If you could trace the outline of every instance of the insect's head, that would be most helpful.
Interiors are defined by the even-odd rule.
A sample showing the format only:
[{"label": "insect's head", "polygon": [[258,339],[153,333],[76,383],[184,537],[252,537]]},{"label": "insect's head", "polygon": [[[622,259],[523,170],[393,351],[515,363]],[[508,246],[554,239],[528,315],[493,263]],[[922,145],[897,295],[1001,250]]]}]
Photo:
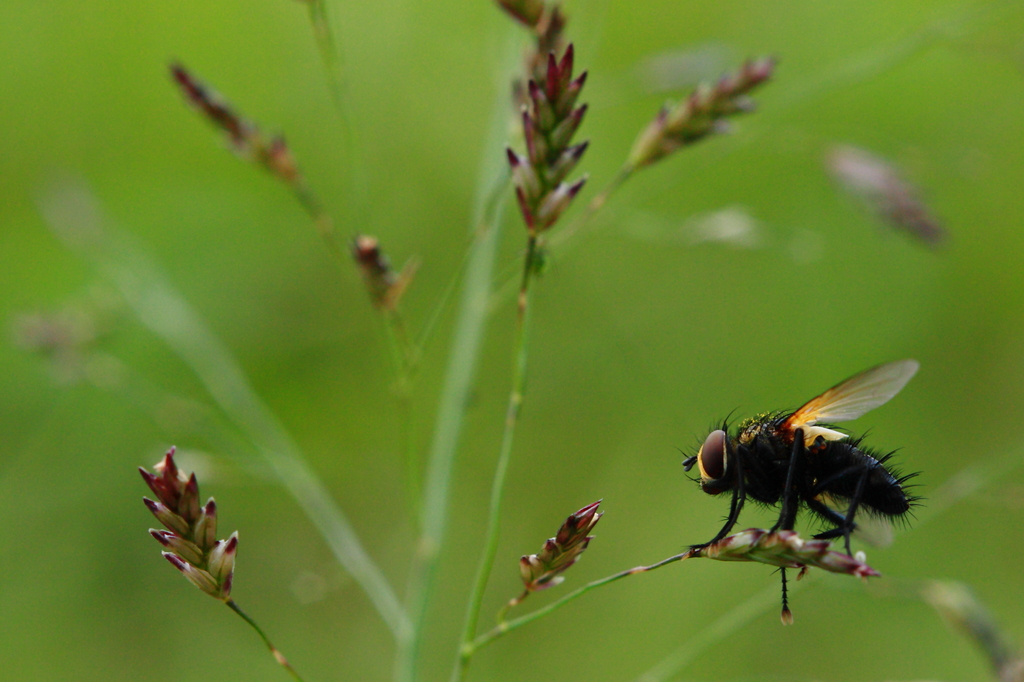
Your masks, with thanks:
[{"label": "insect's head", "polygon": [[731,488],[730,484],[726,477],[729,466],[730,453],[727,433],[722,429],[718,429],[711,432],[706,438],[697,455],[689,460],[687,470],[692,467],[694,458],[701,474],[700,484],[703,491],[714,496]]}]

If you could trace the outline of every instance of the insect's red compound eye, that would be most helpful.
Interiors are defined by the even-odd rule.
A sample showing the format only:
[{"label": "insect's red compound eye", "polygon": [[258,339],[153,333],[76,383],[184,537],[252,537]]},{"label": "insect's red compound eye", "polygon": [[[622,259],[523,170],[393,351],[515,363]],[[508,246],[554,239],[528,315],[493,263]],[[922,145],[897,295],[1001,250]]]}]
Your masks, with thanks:
[{"label": "insect's red compound eye", "polygon": [[721,479],[725,474],[727,465],[726,458],[726,432],[720,429],[712,432],[708,435],[698,454],[698,463],[702,479],[705,481]]}]

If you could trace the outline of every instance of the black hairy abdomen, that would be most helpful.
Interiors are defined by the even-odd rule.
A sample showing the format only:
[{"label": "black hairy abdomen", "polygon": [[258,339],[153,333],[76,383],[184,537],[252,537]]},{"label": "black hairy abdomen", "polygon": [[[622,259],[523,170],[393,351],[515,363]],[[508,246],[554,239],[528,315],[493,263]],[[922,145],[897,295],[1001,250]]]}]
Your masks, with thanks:
[{"label": "black hairy abdomen", "polygon": [[824,488],[820,492],[847,501],[854,497],[860,479],[865,469],[870,470],[860,498],[860,504],[882,515],[895,517],[904,515],[909,511],[912,501],[902,486],[910,476],[902,476],[886,466],[892,454],[883,455],[858,447],[856,443],[832,441],[821,452],[809,454],[810,464],[809,471],[818,486]]}]

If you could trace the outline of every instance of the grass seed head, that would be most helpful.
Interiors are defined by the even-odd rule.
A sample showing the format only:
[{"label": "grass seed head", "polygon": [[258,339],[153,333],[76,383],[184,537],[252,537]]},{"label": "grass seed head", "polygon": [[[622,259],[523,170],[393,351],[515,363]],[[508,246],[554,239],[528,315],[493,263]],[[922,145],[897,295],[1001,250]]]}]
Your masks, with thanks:
[{"label": "grass seed head", "polygon": [[384,255],[376,238],[368,235],[358,235],[352,239],[350,248],[352,256],[359,269],[372,304],[379,309],[393,311],[397,308],[400,299],[413,278],[418,267],[418,260],[412,259],[407,262],[400,272],[394,271],[388,258]]},{"label": "grass seed head", "polygon": [[880,576],[878,572],[859,559],[830,549],[831,543],[824,540],[804,540],[794,531],[769,531],[761,529],[750,529],[731,535],[694,552],[693,556],[725,561],[740,561],[757,562],[783,568],[794,568],[803,571],[810,567],[816,567],[834,573],[846,574],[864,578]]},{"label": "grass seed head", "polygon": [[727,131],[727,117],[753,110],[753,102],[747,94],[773,76],[775,61],[770,58],[747,61],[739,70],[722,78],[715,85],[705,84],[699,85],[690,96],[678,103],[665,106],[635,141],[628,162],[632,168],[637,169],[650,165],[683,147],[694,143],[711,135]]},{"label": "grass seed head", "polygon": [[573,77],[575,59],[574,48],[570,43],[559,60],[554,52],[549,52],[542,68],[536,69],[535,78],[529,81],[521,116],[526,154],[521,156],[509,148],[507,155],[513,173],[518,203],[528,230],[534,234],[545,231],[557,222],[584,184],[585,179],[570,182],[565,179],[574,170],[587,148],[587,143],[571,144],[587,110],[587,104],[575,106],[586,79],[586,73]]},{"label": "grass seed head", "polygon": [[923,590],[923,597],[943,618],[948,624],[964,635],[972,639],[986,656],[1000,682],[1024,682],[1024,659],[988,609],[977,598],[966,584],[955,582],[933,581],[927,583]]},{"label": "grass seed head", "polygon": [[173,446],[151,472],[139,468],[144,480],[159,500],[142,499],[147,507],[168,530],[150,529],[150,533],[166,550],[162,554],[187,579],[204,592],[223,601],[229,601],[238,541],[236,531],[227,540],[215,541],[217,513],[216,502],[211,497],[203,507],[199,503],[199,488],[195,473],[187,474],[179,469],[174,460],[175,450]]},{"label": "grass seed head", "polygon": [[600,500],[579,510],[568,517],[554,538],[549,538],[539,553],[521,557],[520,572],[525,587],[528,592],[538,591],[558,584],[565,578],[561,574],[575,563],[593,538],[589,533],[604,514],[598,512]]},{"label": "grass seed head", "polygon": [[217,128],[224,132],[229,143],[237,154],[259,165],[294,189],[302,187],[302,179],[292,154],[284,138],[279,135],[268,138],[256,125],[238,114],[222,96],[196,78],[181,64],[175,63],[170,66],[171,75],[189,103]]},{"label": "grass seed head", "polygon": [[905,231],[929,247],[939,247],[947,236],[941,224],[921,198],[919,190],[903,178],[898,168],[889,162],[865,150],[850,146],[837,146],[830,151],[827,160],[828,169],[837,182],[846,190],[862,199],[889,225],[895,229]]}]

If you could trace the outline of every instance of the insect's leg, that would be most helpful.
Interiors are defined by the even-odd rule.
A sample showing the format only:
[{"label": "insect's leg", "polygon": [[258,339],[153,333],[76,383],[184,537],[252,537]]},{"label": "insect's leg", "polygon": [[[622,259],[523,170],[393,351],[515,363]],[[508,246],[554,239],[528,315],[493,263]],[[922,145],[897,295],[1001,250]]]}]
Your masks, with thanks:
[{"label": "insect's leg", "polygon": [[[814,539],[830,539],[844,535],[844,528],[847,524],[847,518],[842,514],[832,509],[817,499],[809,497],[806,501],[809,508],[823,517],[836,525],[836,527],[813,536]],[[852,524],[851,530],[856,530],[856,524]]]},{"label": "insect's leg", "polygon": [[850,549],[850,536],[855,527],[854,521],[854,517],[861,501],[868,478],[877,465],[877,461],[874,465],[866,465],[863,470],[859,478],[854,494],[851,499],[849,507],[846,514],[846,518],[842,528],[846,551],[848,555],[852,556]]},{"label": "insect's leg", "polygon": [[702,543],[691,545],[689,549],[694,552],[702,550],[726,537],[737,521],[745,499],[745,495],[741,491],[739,487],[733,489],[729,515],[725,523],[721,530],[709,541]]},{"label": "insect's leg", "polygon": [[803,429],[795,429],[793,447],[790,457],[782,500],[782,506],[779,519],[770,531],[774,532],[780,530],[792,530],[795,523],[800,501],[799,496],[795,494],[794,485],[799,460],[803,457],[805,451]]},{"label": "insect's leg", "polygon": [[729,514],[724,526],[713,539],[705,543],[690,546],[692,551],[700,550],[725,538],[737,522],[746,498],[744,473],[740,457],[736,453],[732,453],[730,461],[735,463],[736,480],[733,491]]},{"label": "insect's leg", "polygon": [[845,535],[845,528],[840,526],[811,536],[816,540],[831,540]]},{"label": "insect's leg", "polygon": [[784,625],[792,624],[793,620],[793,616],[788,605],[788,598],[787,579],[786,568],[780,568],[782,585],[782,605],[781,618]]}]

